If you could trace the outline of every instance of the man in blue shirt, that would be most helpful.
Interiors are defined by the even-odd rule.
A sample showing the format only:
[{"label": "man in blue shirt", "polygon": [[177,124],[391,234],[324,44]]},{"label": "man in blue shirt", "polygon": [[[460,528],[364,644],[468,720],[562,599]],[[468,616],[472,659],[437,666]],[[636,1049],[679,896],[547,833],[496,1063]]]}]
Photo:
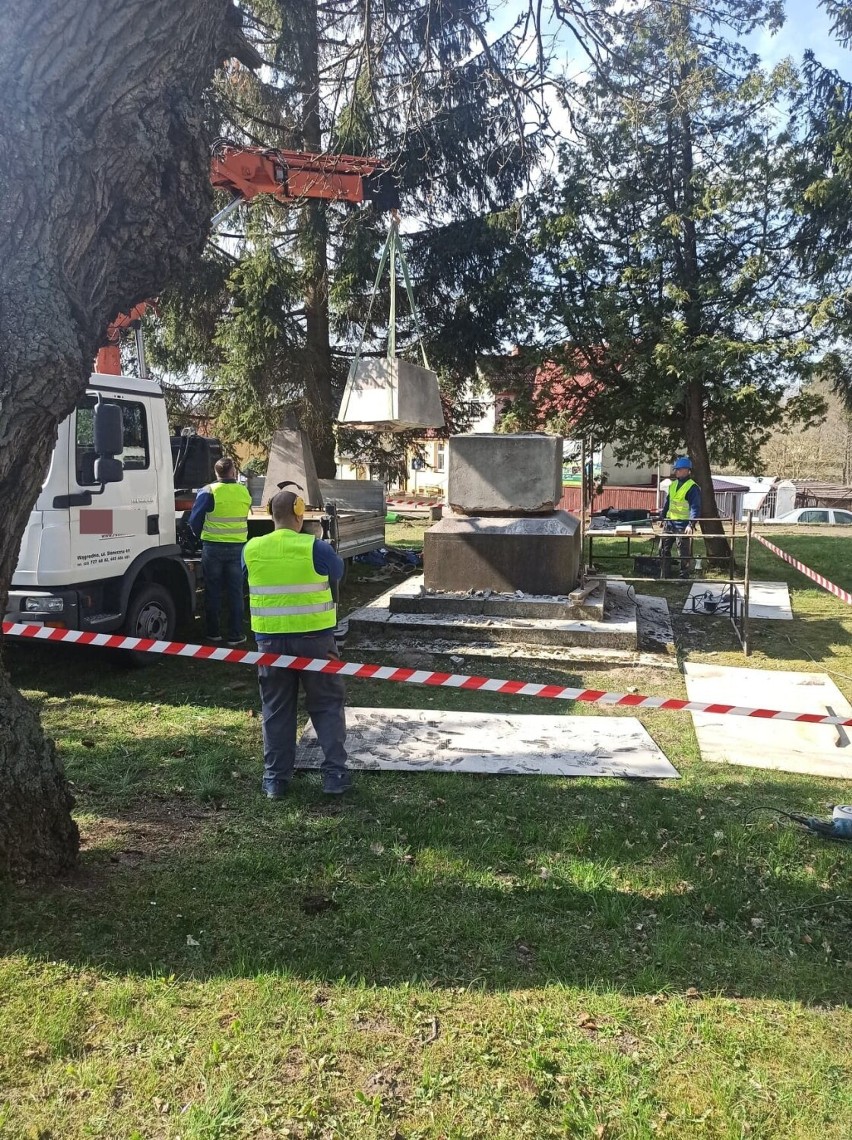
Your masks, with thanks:
[{"label": "man in blue shirt", "polygon": [[[317,659],[340,660],[333,633],[337,614],[331,586],[343,576],[344,562],[329,544],[302,532],[306,504],[298,493],[282,490],[272,498],[270,505],[275,531],[249,541],[242,556],[248,575],[252,627],[260,652]],[[305,691],[306,707],[322,750],[323,793],[340,796],[352,786],[347,766],[344,679],[335,673],[319,673],[258,665],[264,752],[263,789],[268,798],[279,799],[286,795],[295,762],[297,726],[297,699],[300,686]]]},{"label": "man in blue shirt", "polygon": [[234,648],[247,640],[243,630],[243,577],[241,555],[247,539],[247,517],[251,508],[251,497],[246,487],[237,481],[236,466],[231,458],[225,457],[215,463],[216,482],[199,489],[189,520],[189,528],[202,543],[202,567],[204,584],[206,629],[208,639],[216,644],[222,641],[220,622],[223,594],[228,615],[227,644]]},{"label": "man in blue shirt", "polygon": [[677,543],[680,568],[679,575],[681,579],[689,578],[692,572],[691,541],[695,522],[701,517],[701,491],[698,485],[692,478],[692,460],[687,456],[677,457],[672,466],[672,477],[665,502],[659,515],[664,521],[666,534],[661,543],[661,577],[670,578],[671,554],[673,544]]}]

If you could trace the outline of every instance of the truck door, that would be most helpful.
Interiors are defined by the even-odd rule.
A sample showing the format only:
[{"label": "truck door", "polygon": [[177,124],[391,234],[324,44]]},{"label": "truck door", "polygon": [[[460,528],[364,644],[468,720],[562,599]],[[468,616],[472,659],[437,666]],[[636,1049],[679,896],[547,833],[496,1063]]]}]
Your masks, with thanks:
[{"label": "truck door", "polygon": [[[159,542],[156,532],[148,533],[157,517],[156,494],[156,476],[153,469],[149,427],[149,401],[132,395],[111,394],[105,397],[105,402],[117,404],[121,408],[123,429],[123,450],[120,456],[124,472],[123,481],[106,485],[102,494],[94,478],[93,415],[96,397],[86,394],[78,403],[74,415],[72,445],[69,449],[69,479],[72,503],[70,510],[71,567],[74,582],[117,576],[141,553]],[[84,499],[86,490],[92,492],[90,503],[74,503],[74,490],[81,492],[80,499]]]}]

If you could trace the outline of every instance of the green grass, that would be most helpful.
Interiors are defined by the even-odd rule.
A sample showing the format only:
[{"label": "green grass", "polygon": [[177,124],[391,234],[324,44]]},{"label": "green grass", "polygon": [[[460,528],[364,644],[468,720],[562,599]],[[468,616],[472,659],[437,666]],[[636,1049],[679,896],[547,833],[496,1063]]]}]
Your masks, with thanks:
[{"label": "green grass", "polygon": [[[678,784],[382,773],[361,776],[352,803],[322,803],[316,775],[300,776],[291,799],[271,804],[259,797],[260,735],[254,676],[244,667],[171,660],[143,672],[124,672],[93,650],[14,646],[7,655],[15,678],[39,706],[74,784],[84,844],[80,874],[56,887],[17,883],[3,895],[0,931],[0,1137],[216,1140],[237,1137],[325,1140],[515,1140],[524,1137],[847,1139],[852,1132],[852,852],[776,823],[773,806],[825,815],[829,803],[852,800],[852,784],[700,763],[690,720],[672,713],[643,713],[642,720],[683,775]],[[754,665],[784,668],[832,668],[852,676],[849,609],[761,550],[754,573],[792,584],[794,623],[759,623]],[[598,715],[598,710],[487,694],[352,682],[352,704]],[[683,696],[680,673],[654,670],[569,671],[547,663],[479,660],[478,672]],[[852,580],[844,539],[785,535],[777,543],[849,588]],[[680,626],[690,659],[744,663],[724,622],[695,619]],[[357,568],[344,590],[350,606],[388,586]],[[391,541],[416,546],[424,528],[402,524],[389,528]],[[652,587],[682,599],[683,587]]]}]

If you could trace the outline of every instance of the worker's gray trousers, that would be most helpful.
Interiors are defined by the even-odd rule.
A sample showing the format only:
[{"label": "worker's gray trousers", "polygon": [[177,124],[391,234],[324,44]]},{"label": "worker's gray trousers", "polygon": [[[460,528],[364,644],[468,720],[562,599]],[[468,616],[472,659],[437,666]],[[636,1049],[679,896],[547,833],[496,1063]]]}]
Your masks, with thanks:
[{"label": "worker's gray trousers", "polygon": [[671,555],[673,544],[677,544],[679,564],[679,577],[685,578],[691,575],[693,569],[692,548],[692,540],[679,529],[675,529],[674,524],[668,523],[666,528],[667,532],[661,539],[661,577],[666,578],[671,577]]},{"label": "worker's gray trousers", "polygon": [[[291,777],[295,761],[298,693],[300,683],[305,693],[305,705],[324,755],[322,770],[324,775],[342,773],[346,766],[345,685],[342,676],[259,665],[258,669],[262,714],[264,757],[263,791],[274,793],[284,791]],[[316,633],[296,635],[255,635],[259,651],[293,656],[338,660],[339,656],[331,629]]]}]

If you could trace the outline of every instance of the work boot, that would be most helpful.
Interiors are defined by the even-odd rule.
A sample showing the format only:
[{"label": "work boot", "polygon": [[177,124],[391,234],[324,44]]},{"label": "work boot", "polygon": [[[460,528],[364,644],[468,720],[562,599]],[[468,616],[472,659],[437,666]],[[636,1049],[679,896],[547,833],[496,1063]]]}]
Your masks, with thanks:
[{"label": "work boot", "polygon": [[323,781],[322,790],[325,795],[341,795],[350,790],[353,785],[351,774],[345,770],[341,772],[337,771],[323,774]]}]

